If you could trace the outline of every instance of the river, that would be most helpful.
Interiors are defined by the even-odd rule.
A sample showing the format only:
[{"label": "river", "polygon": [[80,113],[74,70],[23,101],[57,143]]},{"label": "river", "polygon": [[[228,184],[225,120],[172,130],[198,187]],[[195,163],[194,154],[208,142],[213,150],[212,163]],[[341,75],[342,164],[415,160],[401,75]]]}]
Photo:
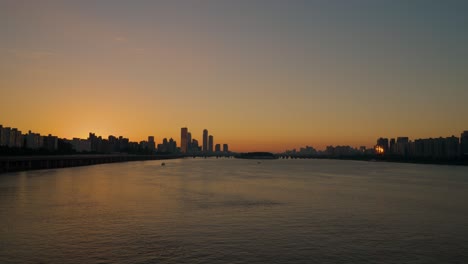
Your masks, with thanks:
[{"label": "river", "polygon": [[164,161],[166,166],[161,166],[161,161],[147,161],[106,164],[82,167],[0,174],[0,263],[468,263],[468,167],[333,160],[256,160],[188,158]]}]

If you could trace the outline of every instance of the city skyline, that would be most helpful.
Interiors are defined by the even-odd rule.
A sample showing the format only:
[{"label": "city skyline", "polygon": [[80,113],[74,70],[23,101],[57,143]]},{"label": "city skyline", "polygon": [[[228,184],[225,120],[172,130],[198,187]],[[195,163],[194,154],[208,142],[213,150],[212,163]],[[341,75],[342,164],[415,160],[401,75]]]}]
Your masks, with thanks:
[{"label": "city skyline", "polygon": [[[204,148],[198,145],[198,140],[192,137],[187,127],[181,127],[180,142],[171,137],[161,137],[161,144],[157,144],[158,142],[154,136],[148,136],[146,140],[134,141],[121,135],[117,137],[113,134],[105,136],[90,132],[87,138],[77,138],[79,137],[67,138],[50,134],[46,135],[30,130],[26,133],[16,127],[0,125],[0,148],[2,148],[2,154],[24,154],[26,153],[40,155],[46,153],[65,153],[69,154],[76,153],[124,153],[152,155],[157,154],[207,155],[224,155],[230,153],[228,144],[223,142],[223,148],[221,151],[221,144],[217,144],[218,146],[216,150],[213,149],[213,136],[209,134],[209,141]],[[204,129],[203,133],[207,135],[208,130]]]},{"label": "city skyline", "polygon": [[[89,132],[87,139],[81,138],[66,138],[51,134],[45,135],[31,131],[23,134],[21,129],[0,125],[0,147],[36,149],[44,148],[50,150],[57,150],[58,140],[62,140],[67,143],[77,152],[88,151],[100,151],[92,148],[103,143],[92,142],[97,139],[104,140],[106,144],[115,145],[115,153],[127,148],[119,148],[120,141],[124,140],[125,145],[129,145],[130,149],[136,149],[153,151],[153,154],[157,152],[166,152],[188,154],[210,154],[231,152],[227,143],[223,143],[221,148],[221,143],[214,144],[214,135],[208,135],[208,129],[202,131],[203,141],[201,146],[196,138],[192,138],[192,134],[187,127],[180,128],[180,140],[179,145],[173,138],[161,137],[161,144],[156,144],[155,136],[148,136],[146,140],[136,142],[122,136],[115,137],[114,135],[102,136]],[[331,157],[335,155],[341,156],[366,154],[367,155],[395,155],[403,157],[445,157],[450,158],[468,156],[468,130],[463,130],[458,138],[456,135],[425,138],[413,138],[402,136],[390,138],[380,137],[372,147],[365,146],[335,145],[328,145],[322,149],[316,149],[312,146],[307,145],[294,147],[292,150],[288,149],[274,152],[307,155],[324,154]],[[112,147],[104,151],[112,151]]]},{"label": "city skyline", "polygon": [[6,1],[0,2],[0,124],[9,125],[24,131],[31,129],[41,134],[52,134],[67,138],[85,138],[90,131],[100,135],[124,134],[136,141],[146,140],[148,135],[179,139],[181,126],[196,132],[192,137],[202,141],[200,133],[206,126],[215,133],[215,142],[228,142],[232,151],[281,151],[307,145],[322,149],[330,145],[375,146],[375,139],[384,136],[418,138],[458,135],[468,127],[467,80],[466,76],[468,36],[466,31],[468,3],[463,1],[391,1],[387,2],[363,1],[252,1],[244,2],[210,1],[195,4],[178,1],[141,2],[111,1],[87,2],[77,1]]}]

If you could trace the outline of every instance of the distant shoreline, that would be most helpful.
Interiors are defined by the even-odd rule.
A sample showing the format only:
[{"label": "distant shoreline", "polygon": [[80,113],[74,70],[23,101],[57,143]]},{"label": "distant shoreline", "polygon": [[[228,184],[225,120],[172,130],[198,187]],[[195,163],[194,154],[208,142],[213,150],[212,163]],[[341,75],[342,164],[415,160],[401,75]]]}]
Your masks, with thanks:
[{"label": "distant shoreline", "polygon": [[119,154],[89,154],[84,155],[48,155],[26,156],[0,156],[0,173],[4,173],[13,172],[33,170],[50,169],[84,166],[88,166],[100,164],[111,163],[137,161],[157,160],[161,160],[185,158],[187,156],[181,155],[141,155]]},{"label": "distant shoreline", "polygon": [[[33,170],[51,169],[97,165],[97,164],[114,163],[137,161],[162,160],[196,157],[218,157],[214,155],[199,156],[178,154],[152,155],[116,154],[82,154],[80,155],[47,155],[25,156],[0,156],[0,174],[4,173],[13,172]],[[374,162],[404,163],[411,164],[443,165],[462,166],[468,166],[468,160],[440,160],[418,159],[407,159],[395,157],[361,156],[328,157],[324,156],[300,156],[274,155],[279,159],[316,159],[339,160],[348,160]],[[255,159],[258,157],[249,157],[249,159]]]},{"label": "distant shoreline", "polygon": [[317,159],[340,160],[353,160],[357,161],[378,162],[400,163],[419,164],[444,165],[464,166],[468,166],[468,160],[445,160],[423,159],[407,159],[399,157],[390,157],[368,156],[345,156],[341,157],[319,156],[299,156],[301,155],[293,156],[289,156],[286,158],[281,158],[282,155],[279,155],[281,159]]}]

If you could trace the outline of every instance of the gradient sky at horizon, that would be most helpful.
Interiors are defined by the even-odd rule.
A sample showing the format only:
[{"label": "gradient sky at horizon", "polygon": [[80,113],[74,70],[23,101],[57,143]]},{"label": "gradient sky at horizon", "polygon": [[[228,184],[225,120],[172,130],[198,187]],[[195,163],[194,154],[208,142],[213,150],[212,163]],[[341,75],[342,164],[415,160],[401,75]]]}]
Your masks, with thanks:
[{"label": "gradient sky at horizon", "polygon": [[356,1],[144,1],[47,1],[0,0],[0,124],[62,137],[87,137],[89,131],[105,137],[123,135],[136,142],[154,134],[158,143],[165,137],[180,140],[180,128],[187,126],[193,137],[201,141],[204,127],[213,135],[216,143],[229,143],[232,150],[240,151],[262,150],[279,151],[309,145],[322,149],[327,145],[373,146],[378,136],[419,138],[458,135],[468,128],[468,1]]}]

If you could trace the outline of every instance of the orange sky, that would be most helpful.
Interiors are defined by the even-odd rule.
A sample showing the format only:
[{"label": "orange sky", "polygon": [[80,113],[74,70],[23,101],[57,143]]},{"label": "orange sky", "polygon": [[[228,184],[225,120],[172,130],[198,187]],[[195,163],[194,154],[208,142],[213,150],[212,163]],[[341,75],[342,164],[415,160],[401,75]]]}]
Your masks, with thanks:
[{"label": "orange sky", "polygon": [[[378,137],[408,136],[412,138],[459,135],[468,128],[468,91],[466,49],[468,38],[457,19],[467,19],[457,6],[413,6],[395,1],[392,13],[386,13],[387,4],[357,4],[350,7],[343,3],[318,6],[312,3],[295,5],[256,3],[206,3],[196,6],[185,3],[118,3],[103,1],[96,3],[37,1],[1,1],[0,10],[0,124],[68,138],[77,137],[86,138],[90,131],[102,136],[121,135],[138,142],[154,134],[158,143],[165,137],[180,141],[180,127],[187,126],[194,137],[201,142],[203,128],[215,136],[215,143],[228,143],[233,151],[282,151],[307,145],[322,149],[328,145],[373,146]],[[427,20],[441,8],[447,8],[450,15],[435,21]],[[406,12],[406,8],[415,8],[415,12]]]}]

